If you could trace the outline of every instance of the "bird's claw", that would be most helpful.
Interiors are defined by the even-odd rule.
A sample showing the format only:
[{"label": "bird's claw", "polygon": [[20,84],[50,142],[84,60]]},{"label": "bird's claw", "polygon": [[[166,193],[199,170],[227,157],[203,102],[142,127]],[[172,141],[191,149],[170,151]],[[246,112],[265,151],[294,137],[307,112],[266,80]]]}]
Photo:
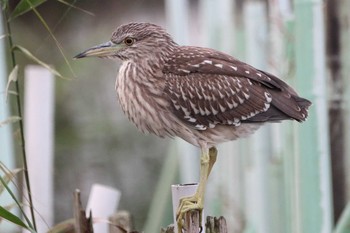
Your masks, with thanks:
[{"label": "bird's claw", "polygon": [[202,221],[203,199],[196,194],[194,196],[186,197],[185,197],[180,200],[180,204],[177,210],[176,220],[177,222],[178,229],[178,233],[182,233],[182,231],[184,223],[185,214],[190,211],[194,210],[198,210],[199,212],[199,223],[203,222]]}]

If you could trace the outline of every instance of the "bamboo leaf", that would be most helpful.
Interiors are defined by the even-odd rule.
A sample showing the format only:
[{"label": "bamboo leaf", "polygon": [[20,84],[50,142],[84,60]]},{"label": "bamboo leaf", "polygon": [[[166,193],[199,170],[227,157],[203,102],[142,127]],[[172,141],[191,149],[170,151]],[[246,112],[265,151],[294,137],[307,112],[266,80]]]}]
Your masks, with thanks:
[{"label": "bamboo leaf", "polygon": [[[6,174],[2,177],[6,185],[8,185],[10,181],[12,181],[15,175],[24,169],[16,168],[18,169],[14,169],[11,171],[3,169],[0,169]],[[2,193],[5,189],[4,185],[2,184],[0,184],[0,194],[2,194]]]},{"label": "bamboo leaf", "polygon": [[[61,54],[64,60],[74,77],[76,76],[68,60],[63,51],[63,49],[62,47],[55,36],[54,35],[52,31],[46,22],[41,15],[36,9],[36,4],[40,4],[46,1],[47,0],[23,0],[19,3],[26,2],[29,6],[29,7],[36,15],[48,32],[53,39]],[[54,74],[59,76],[59,77],[63,78],[63,76],[62,75],[58,75],[58,71],[57,73],[53,72]],[[13,16],[12,17],[13,19]]]},{"label": "bamboo leaf", "polygon": [[19,218],[1,206],[0,207],[0,216],[5,219],[11,222],[24,228],[29,230],[29,227]]},{"label": "bamboo leaf", "polygon": [[5,90],[5,96],[7,98],[5,98],[7,102],[8,93],[9,91],[9,87],[11,82],[15,82],[17,81],[18,71],[18,65],[16,65],[11,72],[8,78],[8,80]]},{"label": "bamboo leaf", "polygon": [[[17,96],[18,94],[16,91],[8,90],[8,93],[6,94],[9,94]],[[3,91],[2,93],[4,93]]]},{"label": "bamboo leaf", "polygon": [[74,76],[75,76],[74,72],[68,60],[63,51],[63,49],[60,43],[59,43],[57,39],[54,35],[52,31],[40,14],[34,7],[33,9],[34,13],[36,14],[38,18],[42,23],[43,25],[47,30],[54,41],[59,50],[61,54],[64,59],[65,62],[73,75]]},{"label": "bamboo leaf", "polygon": [[70,7],[81,11],[92,16],[96,15],[95,14],[89,11],[83,9],[79,7],[75,6],[74,5],[67,2],[63,0],[56,0],[59,2]]},{"label": "bamboo leaf", "polygon": [[35,62],[49,70],[50,72],[59,77],[65,79],[69,79],[63,76],[57,71],[49,65],[46,63],[42,61],[36,57],[28,50],[21,46],[17,45],[16,44],[13,48],[13,50],[17,50],[21,52],[25,55],[30,59]]},{"label": "bamboo leaf", "polygon": [[[12,203],[12,204],[5,206],[1,206],[8,211],[9,211],[17,206],[15,203]],[[0,218],[0,224],[3,222],[4,218]]]},{"label": "bamboo leaf", "polygon": [[2,34],[4,35],[0,35],[0,40],[8,36],[8,34]]},{"label": "bamboo leaf", "polygon": [[8,0],[0,0],[0,7],[3,9],[1,10],[6,10],[8,6]]},{"label": "bamboo leaf", "polygon": [[8,193],[12,198],[13,199],[20,210],[29,227],[27,227],[27,229],[33,232],[36,232],[32,230],[33,228],[33,227],[31,223],[23,209],[19,201],[16,197],[15,195],[8,186],[5,182],[1,176],[0,177],[0,181],[7,191]]},{"label": "bamboo leaf", "polygon": [[18,116],[12,116],[0,122],[0,127],[4,126],[5,125],[13,123],[18,121],[22,119]]},{"label": "bamboo leaf", "polygon": [[47,0],[21,0],[16,6],[11,15],[10,20],[12,20],[17,17],[29,11],[34,9],[38,6],[45,2]]}]

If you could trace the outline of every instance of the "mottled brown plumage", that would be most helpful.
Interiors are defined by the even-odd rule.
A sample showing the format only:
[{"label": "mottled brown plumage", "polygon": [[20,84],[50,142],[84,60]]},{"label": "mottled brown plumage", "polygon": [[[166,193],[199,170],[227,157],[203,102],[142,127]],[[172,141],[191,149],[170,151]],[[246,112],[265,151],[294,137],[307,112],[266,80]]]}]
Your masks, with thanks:
[{"label": "mottled brown plumage", "polygon": [[75,57],[79,58],[89,56],[93,56],[122,59],[123,63],[119,71],[116,85],[117,95],[123,111],[134,124],[142,131],[155,134],[161,137],[168,136],[178,136],[196,146],[200,147],[202,151],[201,164],[201,178],[196,195],[182,200],[179,210],[179,225],[185,211],[202,208],[206,180],[215,161],[210,155],[209,148],[219,143],[236,139],[251,134],[262,124],[266,122],[277,122],[288,119],[293,119],[301,122],[307,118],[307,110],[311,102],[298,96],[296,92],[284,82],[273,75],[255,68],[224,53],[212,49],[189,46],[181,46],[175,43],[167,32],[157,25],[146,23],[130,23],[117,28],[113,34],[110,42],[91,48]]}]

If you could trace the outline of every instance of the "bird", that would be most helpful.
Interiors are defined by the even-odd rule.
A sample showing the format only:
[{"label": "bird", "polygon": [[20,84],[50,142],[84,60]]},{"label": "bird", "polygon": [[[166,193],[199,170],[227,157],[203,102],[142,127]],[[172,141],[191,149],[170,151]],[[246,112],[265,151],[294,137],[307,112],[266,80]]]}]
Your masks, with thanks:
[{"label": "bird", "polygon": [[191,144],[200,148],[200,176],[198,186],[194,195],[182,198],[177,211],[177,218],[178,231],[182,232],[185,213],[192,210],[199,210],[201,219],[204,202],[204,197],[207,181],[217,157],[217,151],[216,146],[221,143],[234,140],[251,135],[263,124],[292,120],[302,122],[307,119],[310,101],[299,96],[291,86],[272,74],[254,67],[228,54],[209,48],[194,46],[183,46],[176,43],[168,32],[162,27],[155,24],[144,22],[132,22],[117,27],[109,41],[90,48],[79,54],[73,58],[97,57],[101,58],[118,59],[122,61],[118,74],[115,86],[118,100],[123,111],[131,122],[143,132],[154,134],[160,137],[179,137]]}]

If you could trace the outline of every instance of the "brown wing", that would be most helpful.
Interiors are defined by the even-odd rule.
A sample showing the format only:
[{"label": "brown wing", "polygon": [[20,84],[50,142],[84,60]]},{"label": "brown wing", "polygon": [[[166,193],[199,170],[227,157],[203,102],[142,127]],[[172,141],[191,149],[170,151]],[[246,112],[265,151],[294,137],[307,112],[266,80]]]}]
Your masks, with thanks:
[{"label": "brown wing", "polygon": [[163,71],[167,78],[167,84],[165,92],[172,104],[174,113],[181,119],[194,126],[198,129],[205,129],[208,127],[213,127],[217,124],[238,125],[242,122],[254,122],[277,121],[287,119],[294,119],[302,122],[307,116],[307,108],[311,104],[309,101],[299,97],[293,89],[281,80],[270,74],[266,73],[223,53],[214,50],[196,47],[182,47],[179,51],[175,52],[167,62]]}]

